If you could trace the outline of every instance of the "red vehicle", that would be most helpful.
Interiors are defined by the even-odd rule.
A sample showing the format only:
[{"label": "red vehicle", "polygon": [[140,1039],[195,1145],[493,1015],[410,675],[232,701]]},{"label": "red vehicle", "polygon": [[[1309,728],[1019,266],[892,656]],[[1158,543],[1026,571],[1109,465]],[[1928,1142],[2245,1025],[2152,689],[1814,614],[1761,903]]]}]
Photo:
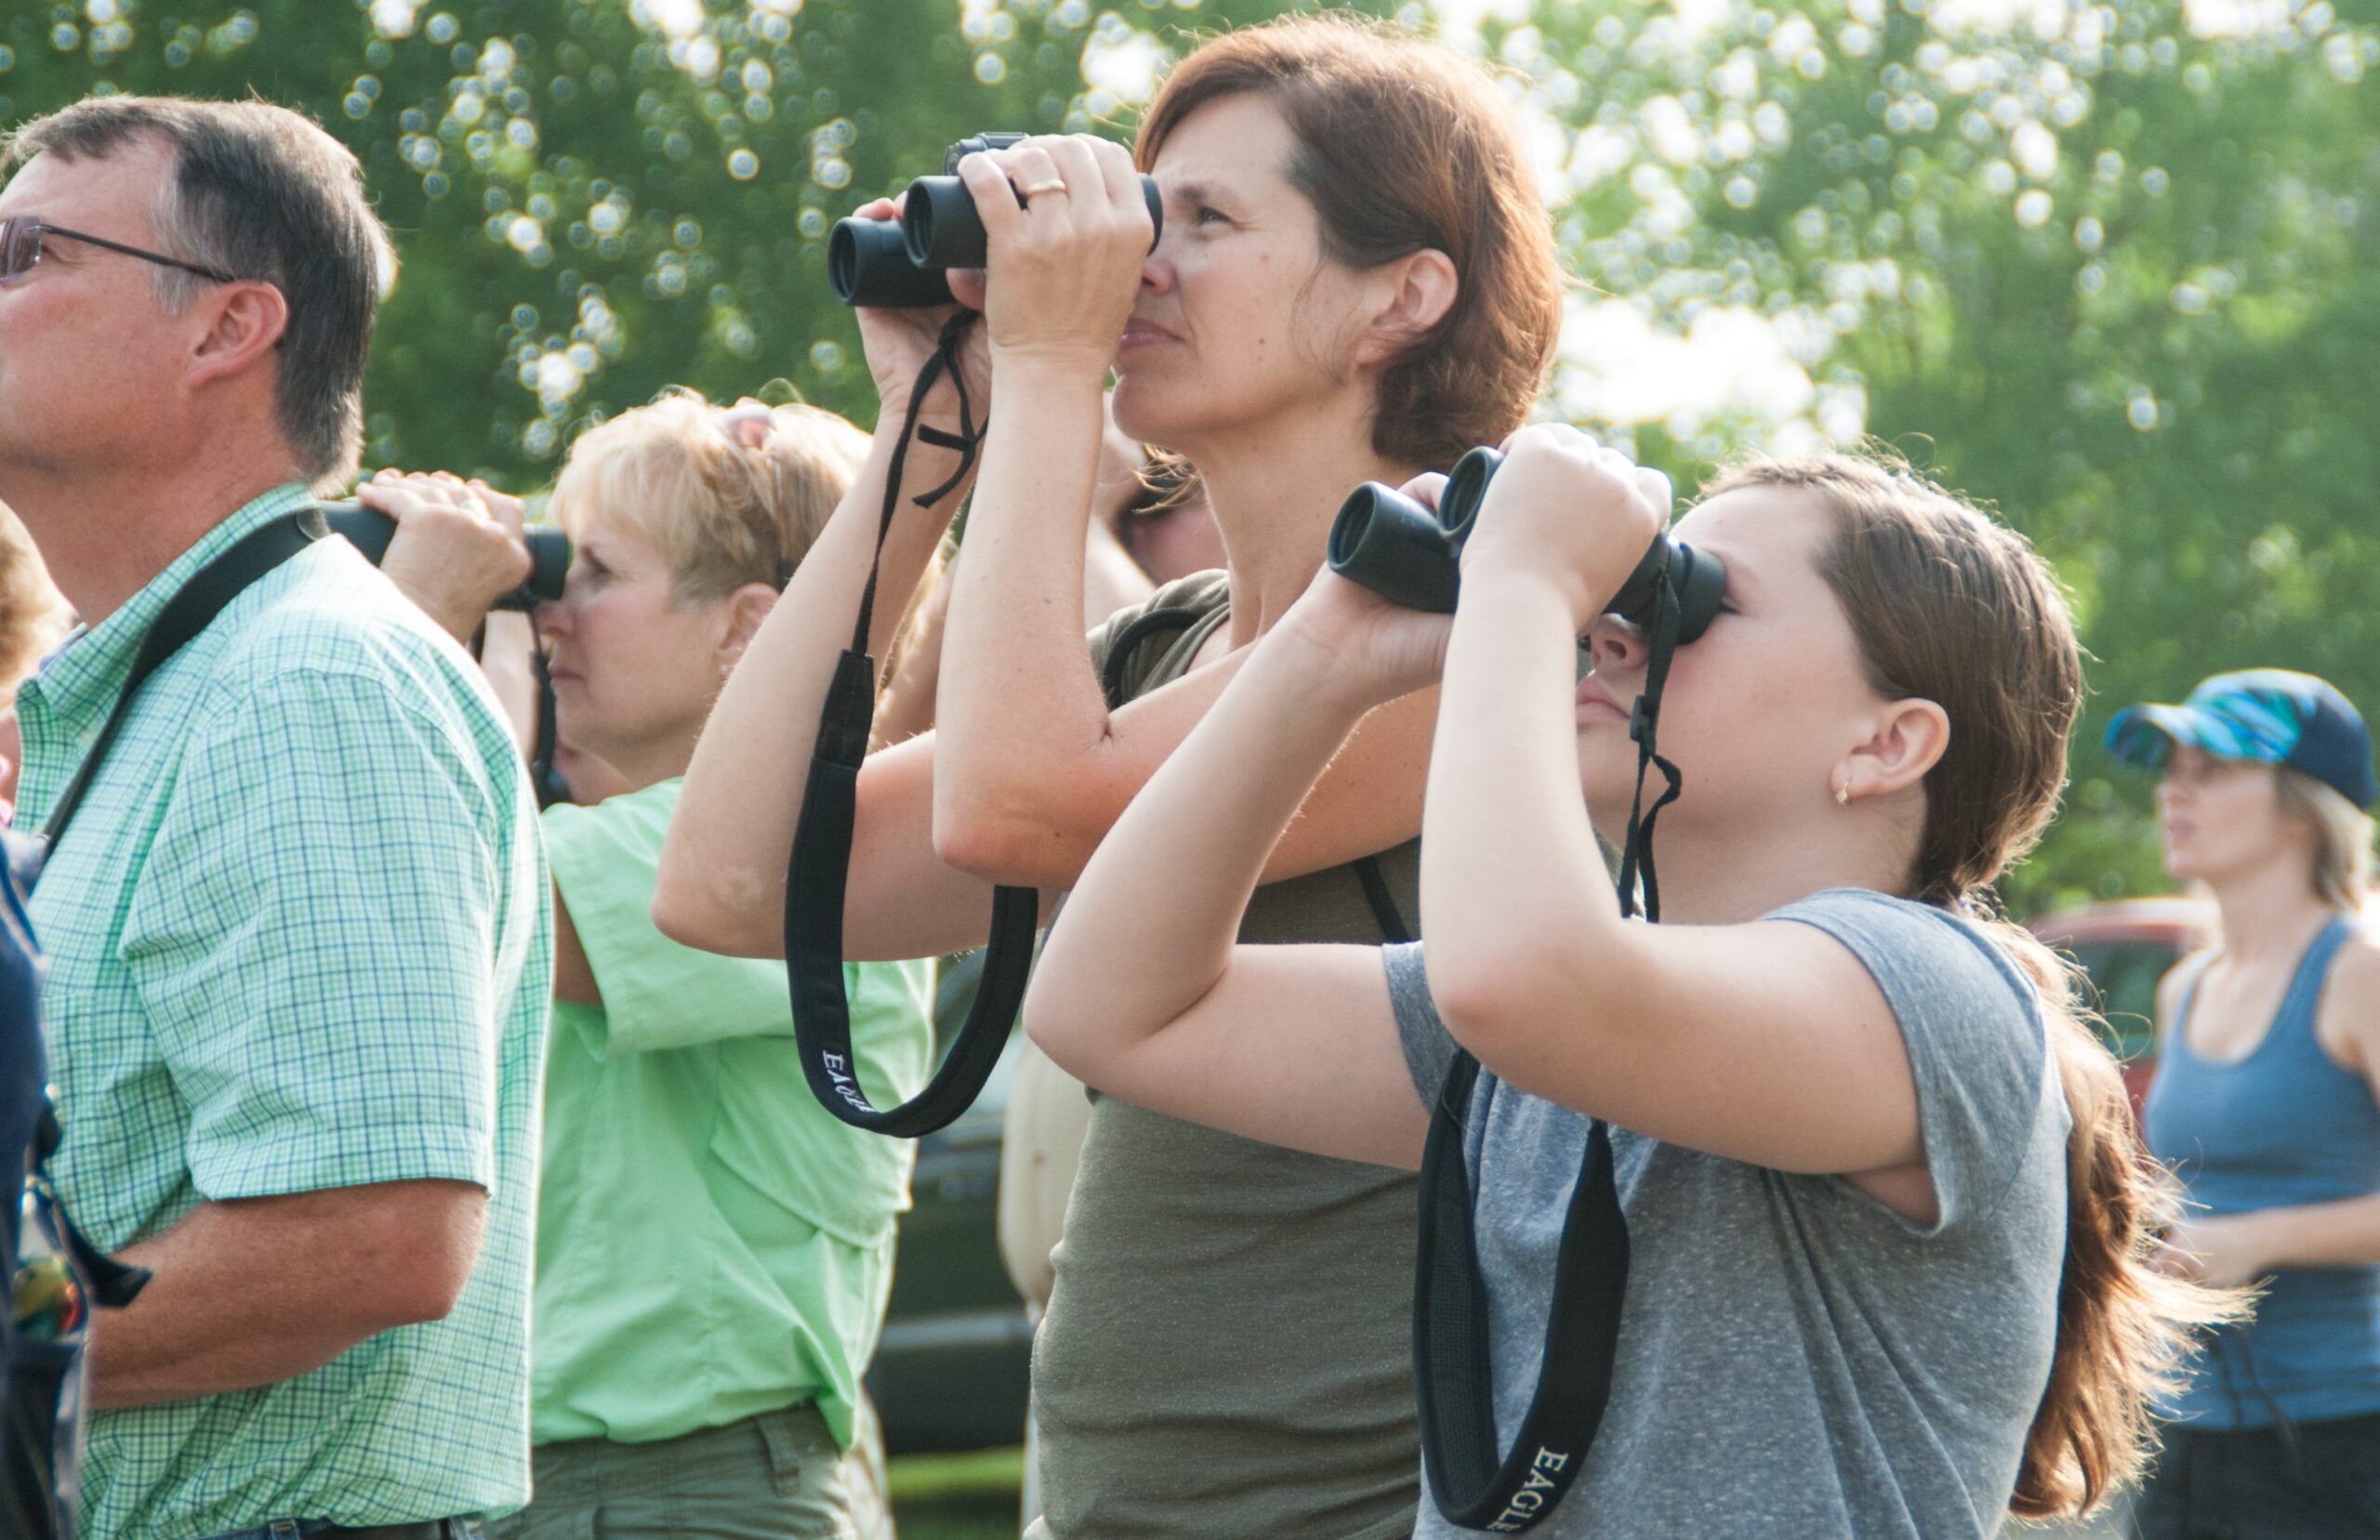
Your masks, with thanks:
[{"label": "red vehicle", "polygon": [[2033,921],[2030,928],[2045,943],[2076,958],[2096,989],[2107,1045],[2122,1063],[2136,1113],[2154,1070],[2156,1053],[2155,993],[2157,982],[2182,954],[2210,943],[2216,920],[2209,902],[2175,896],[2105,902],[2056,912]]}]

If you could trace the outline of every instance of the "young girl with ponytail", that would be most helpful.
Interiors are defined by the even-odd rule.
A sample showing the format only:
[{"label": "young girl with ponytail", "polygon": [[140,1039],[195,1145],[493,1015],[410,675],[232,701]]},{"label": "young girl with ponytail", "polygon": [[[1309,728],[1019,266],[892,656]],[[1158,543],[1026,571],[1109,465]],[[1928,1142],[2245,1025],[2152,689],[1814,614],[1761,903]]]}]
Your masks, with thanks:
[{"label": "young girl with ponytail", "polygon": [[[2030,846],[2055,808],[2081,689],[2078,648],[2055,579],[2018,536],[1907,470],[1836,455],[1752,465],[1721,477],[1677,533],[1726,567],[1726,607],[1669,670],[1658,740],[1685,788],[1659,821],[1660,925],[1628,924],[1597,838],[1622,843],[1639,773],[1631,712],[1647,679],[1646,638],[1602,613],[1669,516],[1668,483],[1570,429],[1517,433],[1469,538],[1453,619],[1400,610],[1326,573],[1280,623],[1097,851],[1048,943],[1025,1014],[1037,1041],[1093,1086],[1173,1115],[1323,1153],[1415,1166],[1452,1067],[1478,1076],[1440,1115],[1466,1225],[1435,1244],[1474,1243],[1481,1319],[1422,1321],[1423,1410],[1462,1389],[1448,1365],[1484,1352],[1496,1461],[1530,1466],[1509,1505],[1447,1518],[1464,1452],[1430,1447],[1418,1537],[1534,1527],[1540,1535],[1994,1535],[2003,1517],[2082,1512],[2139,1468],[2155,1389],[2191,1323],[2230,1314],[2231,1297],[2158,1273],[2146,1260],[2168,1191],[2134,1136],[2115,1067],[2083,1027],[2061,966],[1989,908],[1988,884]],[[1236,946],[1238,915],[1273,845],[1354,725],[1377,705],[1434,682],[1442,686],[1425,804],[1416,946]],[[1549,1349],[1579,1331],[1580,1279],[1607,1281],[1625,1270],[1593,1439],[1561,1455],[1513,1445],[1577,1384],[1538,1384]],[[1565,1224],[1606,1136],[1624,1239],[1565,1257]]]}]

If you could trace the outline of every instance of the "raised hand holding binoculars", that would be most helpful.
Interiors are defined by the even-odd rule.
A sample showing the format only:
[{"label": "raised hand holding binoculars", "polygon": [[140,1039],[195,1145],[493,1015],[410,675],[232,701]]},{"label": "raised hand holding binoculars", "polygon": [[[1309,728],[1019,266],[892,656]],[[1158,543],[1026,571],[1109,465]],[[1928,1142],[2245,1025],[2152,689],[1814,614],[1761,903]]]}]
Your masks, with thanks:
[{"label": "raised hand holding binoculars", "polygon": [[[1029,137],[1020,133],[986,133],[960,139],[945,151],[944,176],[915,178],[898,202],[896,218],[852,217],[838,222],[829,240],[829,278],[837,299],[849,306],[885,309],[930,308],[956,303],[948,270],[984,268],[988,260],[989,237],[975,193],[962,178],[960,163],[971,154],[997,155],[1025,145]],[[1019,209],[1030,209],[1034,197],[1068,193],[1071,184],[1063,178],[1040,175],[1009,182]],[[1153,178],[1137,178],[1151,221],[1150,246],[1162,231],[1162,201]]]},{"label": "raised hand holding binoculars", "polygon": [[[526,611],[539,602],[560,598],[573,554],[568,535],[555,527],[532,527],[521,532],[531,560],[529,575],[520,586],[498,597],[491,608],[509,611]],[[320,507],[331,531],[347,538],[376,566],[381,562],[396,532],[396,521],[389,515],[368,507],[354,498],[322,502]]]},{"label": "raised hand holding binoculars", "polygon": [[[559,528],[523,528],[519,502],[481,482],[467,482],[443,473],[405,475],[385,470],[358,485],[358,499],[321,503],[320,507],[331,531],[346,537],[446,629],[461,638],[472,634],[489,610],[523,611],[561,597],[572,559],[571,542]],[[398,547],[400,527],[410,524],[416,531]],[[392,546],[397,546],[398,560],[390,561]]]},{"label": "raised hand holding binoculars", "polygon": [[[1453,612],[1460,588],[1461,561],[1490,485],[1505,464],[1507,451],[1480,446],[1464,454],[1447,480],[1435,512],[1404,493],[1378,482],[1367,482],[1345,499],[1328,539],[1330,570],[1404,607],[1439,612]],[[1605,612],[1648,629],[1664,586],[1675,596],[1678,617],[1677,644],[1691,642],[1703,633],[1723,605],[1726,584],[1725,567],[1715,556],[1659,533],[1605,606]],[[1619,462],[1600,468],[1611,475],[1633,477],[1662,520],[1668,516],[1666,480],[1656,500],[1646,489],[1646,479],[1662,480],[1627,464],[1611,451],[1598,451],[1573,429],[1522,429],[1522,433],[1580,440],[1585,453]],[[1523,437],[1516,434],[1506,448],[1518,452]]]}]

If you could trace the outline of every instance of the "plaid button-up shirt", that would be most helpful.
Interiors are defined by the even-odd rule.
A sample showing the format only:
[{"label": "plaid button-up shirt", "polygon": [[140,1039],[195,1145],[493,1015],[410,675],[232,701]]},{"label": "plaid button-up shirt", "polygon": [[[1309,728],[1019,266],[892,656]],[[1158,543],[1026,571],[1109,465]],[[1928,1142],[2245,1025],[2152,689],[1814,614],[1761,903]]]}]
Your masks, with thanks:
[{"label": "plaid button-up shirt", "polygon": [[[312,1373],[258,1389],[93,1415],[85,1467],[83,1540],[183,1540],[287,1518],[371,1525],[516,1507],[528,1494],[527,1331],[540,1066],[551,987],[551,902],[530,787],[499,713],[469,659],[343,541],[323,540],[258,581],[150,679],[38,886],[31,912],[49,960],[43,1006],[64,1143],[48,1166],[72,1214],[96,1244],[112,1251],[165,1231],[197,1204],[407,1179],[467,1180],[491,1193],[483,1249],[459,1303],[443,1321],[381,1333]],[[116,702],[148,625],[197,571],[249,533],[305,504],[302,489],[286,486],[239,509],[99,625],[73,638],[20,693],[24,752],[19,826],[37,830]],[[257,1255],[257,1273],[325,1266],[324,1257]]]}]

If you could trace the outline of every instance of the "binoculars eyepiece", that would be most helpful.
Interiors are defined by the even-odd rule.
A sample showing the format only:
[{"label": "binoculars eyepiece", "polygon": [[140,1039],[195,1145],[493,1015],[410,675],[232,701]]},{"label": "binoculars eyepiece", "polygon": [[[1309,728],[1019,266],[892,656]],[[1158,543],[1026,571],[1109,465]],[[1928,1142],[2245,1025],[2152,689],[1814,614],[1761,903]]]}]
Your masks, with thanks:
[{"label": "binoculars eyepiece", "polygon": [[[902,214],[897,220],[842,219],[831,231],[828,252],[829,278],[836,298],[845,305],[876,308],[926,308],[953,302],[945,273],[949,268],[983,268],[987,258],[987,235],[972,193],[955,173],[964,155],[1010,148],[1028,136],[1006,132],[982,134],[959,140],[945,151],[944,176],[917,178],[902,196]],[[1162,202],[1153,178],[1142,176],[1140,182],[1156,230],[1162,230]],[[1021,207],[1026,201],[1021,191],[1016,194]]]},{"label": "binoculars eyepiece", "polygon": [[[522,533],[533,563],[530,576],[521,588],[497,599],[494,609],[524,612],[539,602],[560,599],[572,558],[572,545],[562,530],[533,526]],[[394,520],[350,499],[321,502],[318,506],[332,532],[347,538],[376,566],[381,563],[396,530]]]},{"label": "binoculars eyepiece", "polygon": [[[1503,458],[1499,451],[1482,446],[1464,454],[1448,476],[1435,513],[1396,490],[1374,481],[1360,486],[1343,502],[1330,531],[1328,558],[1331,570],[1406,608],[1450,613],[1456,606],[1460,579],[1459,560],[1484,495]],[[1606,611],[1639,626],[1649,625],[1660,586],[1672,586],[1679,602],[1679,644],[1694,641],[1705,631],[1724,602],[1726,573],[1718,558],[1665,535],[1655,540]]]}]

